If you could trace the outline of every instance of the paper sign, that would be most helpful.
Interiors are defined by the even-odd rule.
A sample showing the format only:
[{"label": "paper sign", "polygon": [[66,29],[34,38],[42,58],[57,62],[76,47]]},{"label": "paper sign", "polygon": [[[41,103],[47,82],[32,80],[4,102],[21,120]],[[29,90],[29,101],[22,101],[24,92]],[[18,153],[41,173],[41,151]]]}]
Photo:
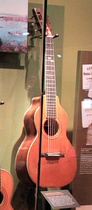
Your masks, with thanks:
[{"label": "paper sign", "polygon": [[90,85],[92,78],[92,64],[85,64],[87,65],[82,65],[82,86],[83,90],[89,90],[90,89]]},{"label": "paper sign", "polygon": [[87,128],[92,122],[92,100],[90,99],[86,99],[81,102],[82,114],[82,126],[83,128]]}]

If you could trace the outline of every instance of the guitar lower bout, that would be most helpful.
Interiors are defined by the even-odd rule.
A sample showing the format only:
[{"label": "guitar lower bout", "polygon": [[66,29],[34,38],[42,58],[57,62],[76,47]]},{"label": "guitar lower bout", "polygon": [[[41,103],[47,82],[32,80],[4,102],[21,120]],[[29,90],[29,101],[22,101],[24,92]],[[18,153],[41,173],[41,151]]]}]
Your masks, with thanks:
[{"label": "guitar lower bout", "polygon": [[[47,119],[46,112],[45,96],[44,95],[43,112],[42,130],[41,149],[41,158],[40,179],[40,186],[43,187],[61,187],[66,185],[70,183],[73,179],[76,173],[76,155],[74,149],[71,144],[66,135],[67,121],[67,116],[65,112],[62,108],[59,103],[58,96],[57,99],[57,108],[59,108],[57,112],[57,117],[59,117],[54,119],[52,118]],[[37,183],[38,166],[39,150],[40,130],[40,121],[41,107],[38,107],[35,113],[34,118],[35,126],[37,130],[37,134],[34,140],[30,146],[27,157],[27,167],[28,173],[30,177],[34,183]],[[57,171],[58,173],[55,172]]]}]

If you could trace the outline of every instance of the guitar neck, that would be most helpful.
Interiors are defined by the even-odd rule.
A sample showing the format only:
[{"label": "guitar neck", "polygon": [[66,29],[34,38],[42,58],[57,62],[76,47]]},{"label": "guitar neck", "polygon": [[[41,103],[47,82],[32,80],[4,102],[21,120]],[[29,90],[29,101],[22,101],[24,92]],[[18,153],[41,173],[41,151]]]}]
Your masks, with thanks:
[{"label": "guitar neck", "polygon": [[[46,48],[45,53],[45,86],[46,100],[46,104],[47,118],[51,118],[56,119],[56,84],[55,73],[55,69],[54,52],[54,44],[53,37],[49,21],[48,22],[48,18],[47,17],[46,28],[46,36],[47,34],[45,41]],[[42,32],[42,10],[39,8],[34,8],[33,11],[33,15],[35,18],[38,28],[39,31]]]},{"label": "guitar neck", "polygon": [[47,118],[54,118],[55,120],[56,116],[56,85],[55,70],[54,52],[54,45],[53,36],[47,36],[46,39],[46,47],[45,62],[45,77],[46,93],[46,102],[47,114]]}]

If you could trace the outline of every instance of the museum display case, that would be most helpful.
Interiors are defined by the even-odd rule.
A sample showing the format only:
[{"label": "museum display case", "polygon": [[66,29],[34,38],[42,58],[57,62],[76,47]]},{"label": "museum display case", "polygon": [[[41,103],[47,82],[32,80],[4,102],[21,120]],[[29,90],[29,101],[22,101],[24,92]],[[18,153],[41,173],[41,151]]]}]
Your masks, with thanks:
[{"label": "museum display case", "polygon": [[91,132],[92,122],[92,75],[92,54],[91,35],[92,3],[90,0],[86,1],[78,0],[75,2],[71,0],[44,1],[38,0],[33,1],[29,0],[14,1],[8,0],[9,9],[5,1],[0,3],[0,34],[0,206],[1,210],[24,210],[45,210],[58,209],[88,210],[92,208],[92,197],[91,193],[92,177],[92,137]]}]

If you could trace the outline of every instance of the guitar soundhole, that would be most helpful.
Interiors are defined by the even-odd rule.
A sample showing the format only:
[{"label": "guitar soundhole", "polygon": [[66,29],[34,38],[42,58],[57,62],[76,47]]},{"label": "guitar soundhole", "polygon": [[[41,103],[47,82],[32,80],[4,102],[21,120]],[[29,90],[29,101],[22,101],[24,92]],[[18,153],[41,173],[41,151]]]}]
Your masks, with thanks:
[{"label": "guitar soundhole", "polygon": [[57,121],[54,119],[50,118],[46,120],[44,124],[44,129],[47,135],[52,136],[56,134],[58,130],[58,126],[59,128]]},{"label": "guitar soundhole", "polygon": [[0,205],[2,203],[3,199],[3,195],[0,191]]}]

